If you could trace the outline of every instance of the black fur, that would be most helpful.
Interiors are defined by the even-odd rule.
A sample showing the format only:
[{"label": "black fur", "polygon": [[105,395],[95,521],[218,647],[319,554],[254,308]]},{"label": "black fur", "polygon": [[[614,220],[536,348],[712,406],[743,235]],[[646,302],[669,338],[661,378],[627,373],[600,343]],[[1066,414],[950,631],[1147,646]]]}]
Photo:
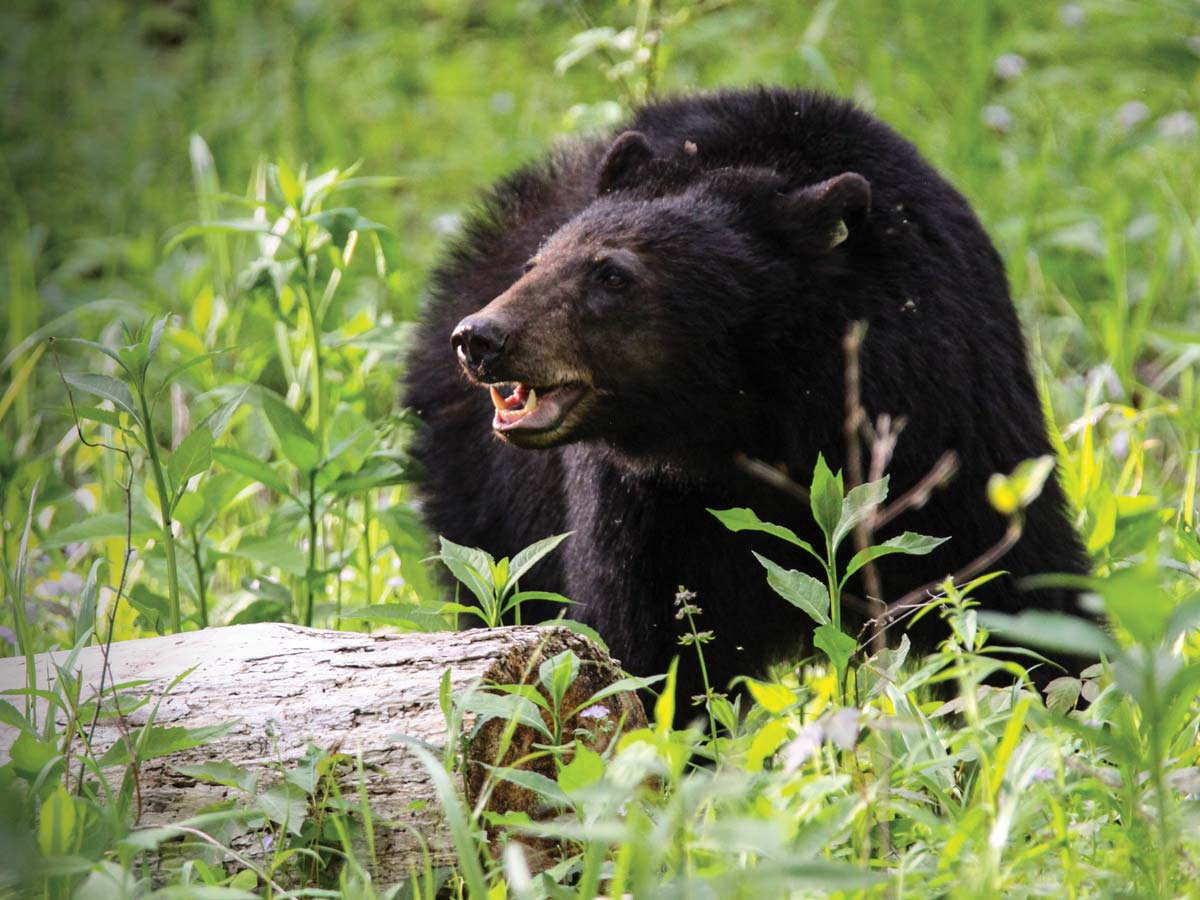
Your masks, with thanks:
[{"label": "black fur", "polygon": [[[1004,527],[985,499],[986,479],[1051,450],[1001,260],[966,201],[892,129],[846,102],[790,89],[723,92],[661,101],[639,111],[611,154],[613,139],[571,145],[498,183],[432,279],[430,303],[408,369],[406,401],[426,423],[414,450],[429,472],[422,499],[430,526],[454,541],[506,556],[545,536],[571,530],[575,535],[528,577],[528,587],[557,590],[582,603],[569,613],[597,628],[632,673],[665,672],[682,630],[672,603],[678,585],[694,590],[715,640],[704,649],[715,685],[803,648],[812,623],[771,591],[751,547],[788,567],[811,569],[811,561],[781,542],[726,531],[705,509],[750,506],[762,517],[814,539],[814,526],[804,506],[738,471],[732,460],[738,451],[785,467],[806,484],[819,451],[836,471],[844,460],[842,337],[853,320],[868,320],[861,365],[867,413],[907,418],[890,471],[893,498],[912,486],[948,448],[957,451],[962,468],[924,509],[901,516],[882,537],[907,530],[952,538],[928,558],[891,556],[878,562],[888,600],[956,569],[996,542]],[[448,342],[455,324],[506,292],[515,308],[539,303],[562,313],[546,345],[589,373],[600,398],[566,443],[549,449],[523,450],[493,437],[488,392],[464,376]],[[1000,564],[1014,575],[990,585],[983,598],[993,609],[1066,608],[1065,593],[1018,591],[1015,579],[1039,572],[1085,572],[1085,556],[1068,520],[1060,487],[1052,478],[1028,514],[1025,536]],[[622,295],[604,299],[569,260],[615,244],[630,248],[647,268]],[[934,644],[942,628],[932,615],[914,638],[919,647]],[[522,281],[525,263],[541,249],[543,258]],[[682,689],[698,690],[689,668]]]}]

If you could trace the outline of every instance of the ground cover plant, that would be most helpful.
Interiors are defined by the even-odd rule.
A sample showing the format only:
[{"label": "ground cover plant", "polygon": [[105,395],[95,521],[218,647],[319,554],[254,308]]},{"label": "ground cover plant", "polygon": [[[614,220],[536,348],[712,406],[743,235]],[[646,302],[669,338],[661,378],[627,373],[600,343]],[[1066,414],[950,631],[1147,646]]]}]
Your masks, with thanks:
[{"label": "ground cover plant", "polygon": [[[61,651],[54,690],[31,666],[28,685],[0,698],[0,722],[19,736],[0,772],[0,891],[16,896],[709,896],[1194,896],[1200,880],[1200,596],[1195,504],[1200,443],[1197,362],[1200,357],[1200,15],[1188,4],[824,1],[816,4],[471,2],[94,4],[65,1],[4,8],[2,160],[4,301],[0,332],[0,655]],[[543,692],[497,688],[445,702],[452,736],[467,710],[517,720],[544,709],[555,779],[498,766],[490,778],[532,789],[552,817],[487,816],[463,803],[455,757],[427,758],[459,853],[452,870],[420,865],[398,886],[371,880],[371,810],[328,776],[356,765],[320,747],[273,795],[218,759],[203,773],[241,791],[234,806],[155,830],[138,825],[138,766],[216,735],[145,727],[108,755],[89,751],[89,722],[144,702],[136,685],[83,686],[71,677],[71,648],[202,627],[275,620],[348,629],[441,630],[471,617],[440,587],[434,567],[446,565],[493,618],[522,599],[515,573],[551,544],[505,562],[435,541],[412,506],[411,417],[395,403],[400,362],[428,269],[471,194],[557,136],[603,127],[651,92],[759,82],[811,85],[854,98],[904,132],[969,197],[1001,250],[1033,351],[1064,484],[1095,570],[1087,585],[1105,627],[1028,615],[1005,621],[973,605],[970,576],[921,615],[945,617],[949,638],[938,654],[916,659],[896,622],[880,638],[841,629],[839,571],[813,586],[762,557],[763,577],[821,628],[816,653],[736,691],[711,683],[696,703],[663,672],[649,724],[601,754],[561,726],[573,660],[564,656],[538,673]],[[869,445],[859,473],[808,472],[792,490],[862,555],[922,550],[923,539],[872,551],[869,522],[887,506]],[[1039,695],[1023,679],[1038,657],[1000,648],[1097,650],[1105,662],[1057,678]],[[1018,526],[1048,461],[997,478],[991,501]],[[703,658],[708,598],[683,586],[677,597],[682,654]],[[229,860],[223,848],[252,821],[276,834],[266,861]],[[714,511],[728,527],[772,529],[749,511]],[[552,867],[540,873],[528,845],[552,846]],[[693,710],[696,727],[674,728],[676,708]]]}]

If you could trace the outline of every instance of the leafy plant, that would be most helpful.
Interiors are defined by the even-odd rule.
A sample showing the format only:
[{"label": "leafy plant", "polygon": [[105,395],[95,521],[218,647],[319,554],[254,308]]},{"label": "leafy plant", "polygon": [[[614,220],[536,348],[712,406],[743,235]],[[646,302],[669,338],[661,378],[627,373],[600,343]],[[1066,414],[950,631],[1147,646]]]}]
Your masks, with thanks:
[{"label": "leafy plant", "polygon": [[496,561],[491,555],[480,549],[463,547],[441,536],[441,553],[437,556],[461,584],[465,585],[478,602],[478,607],[456,602],[444,604],[440,611],[473,615],[481,619],[487,627],[499,627],[511,611],[516,621],[520,625],[520,606],[528,601],[544,601],[560,604],[573,602],[559,594],[551,592],[519,590],[519,579],[526,574],[542,559],[554,550],[571,533],[565,533],[536,542],[513,556]]},{"label": "leafy plant", "polygon": [[786,569],[757,553],[755,557],[766,570],[768,583],[779,595],[813,619],[817,626],[813,634],[813,644],[827,657],[837,673],[839,690],[844,683],[850,660],[857,649],[857,640],[842,629],[842,591],[848,579],[871,561],[890,554],[926,555],[947,540],[906,532],[881,544],[867,547],[854,554],[843,570],[838,567],[838,550],[857,524],[883,504],[887,497],[887,479],[864,484],[845,492],[841,471],[835,476],[819,454],[809,489],[812,514],[825,539],[825,546],[820,552],[789,529],[763,522],[749,509],[708,510],[731,531],[751,531],[769,534],[802,549],[816,560],[827,577],[824,583],[803,572]]}]

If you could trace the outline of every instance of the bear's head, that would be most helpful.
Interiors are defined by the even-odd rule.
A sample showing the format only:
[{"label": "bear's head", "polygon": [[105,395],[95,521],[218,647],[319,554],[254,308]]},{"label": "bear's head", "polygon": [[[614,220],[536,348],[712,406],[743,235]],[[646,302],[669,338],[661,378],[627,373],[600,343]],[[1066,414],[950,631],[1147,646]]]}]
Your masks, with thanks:
[{"label": "bear's head", "polygon": [[703,149],[688,144],[667,155],[656,155],[643,135],[629,131],[617,138],[597,168],[595,199],[542,243],[517,281],[481,310],[459,322],[451,341],[467,377],[492,392],[494,434],[520,447],[539,448],[597,439],[635,456],[687,448],[753,449],[754,433],[768,427],[780,393],[779,371],[804,368],[808,334],[839,342],[840,330],[811,324],[833,305],[831,284],[846,273],[851,244],[870,213],[870,186],[858,173],[838,173],[798,186],[774,171],[756,167],[703,167]]}]

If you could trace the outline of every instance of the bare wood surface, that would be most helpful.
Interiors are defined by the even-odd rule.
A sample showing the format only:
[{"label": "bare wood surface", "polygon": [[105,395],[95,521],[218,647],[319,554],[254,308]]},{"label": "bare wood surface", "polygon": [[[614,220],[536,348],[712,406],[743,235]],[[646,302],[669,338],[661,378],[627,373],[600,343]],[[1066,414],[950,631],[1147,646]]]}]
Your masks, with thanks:
[{"label": "bare wood surface", "polygon": [[[363,758],[365,788],[376,825],[376,883],[389,883],[404,877],[410,863],[422,870],[422,840],[435,866],[452,861],[454,849],[430,780],[423,766],[394,736],[401,733],[440,749],[446,745],[446,722],[438,699],[442,674],[449,668],[454,692],[463,692],[473,681],[500,683],[535,682],[540,661],[571,648],[583,663],[567,708],[621,677],[613,662],[593,643],[564,628],[517,627],[425,634],[377,635],[319,630],[273,622],[218,628],[113,644],[106,684],[148,681],[127,696],[154,698],[121,720],[101,719],[92,742],[97,755],[147,719],[156,699],[162,697],[154,724],[194,728],[236,721],[231,731],[214,742],[146,763],[140,770],[141,824],[175,823],[212,804],[239,796],[236,789],[200,782],[177,771],[179,766],[222,759],[258,772],[261,785],[276,782],[303,757],[309,745]],[[588,726],[601,750],[614,735],[618,720],[633,728],[646,723],[641,701],[627,692],[605,700],[607,716],[572,720],[566,730]],[[499,727],[484,727],[466,750],[465,780],[472,803],[481,785],[480,763],[497,764]],[[100,682],[102,648],[89,647],[78,658],[85,700]],[[25,687],[25,659],[0,659],[0,691]],[[509,789],[489,792],[491,808],[528,808],[529,798]],[[234,840],[234,849],[251,859],[262,858],[262,837],[248,833]],[[55,671],[50,658],[62,663],[66,652],[36,656],[39,687],[45,687]],[[353,800],[359,791],[359,776],[352,770],[339,779],[344,796]],[[6,759],[18,731],[0,724],[0,759]],[[195,669],[163,697],[165,686],[193,665]],[[517,730],[516,753],[533,739]]]}]

